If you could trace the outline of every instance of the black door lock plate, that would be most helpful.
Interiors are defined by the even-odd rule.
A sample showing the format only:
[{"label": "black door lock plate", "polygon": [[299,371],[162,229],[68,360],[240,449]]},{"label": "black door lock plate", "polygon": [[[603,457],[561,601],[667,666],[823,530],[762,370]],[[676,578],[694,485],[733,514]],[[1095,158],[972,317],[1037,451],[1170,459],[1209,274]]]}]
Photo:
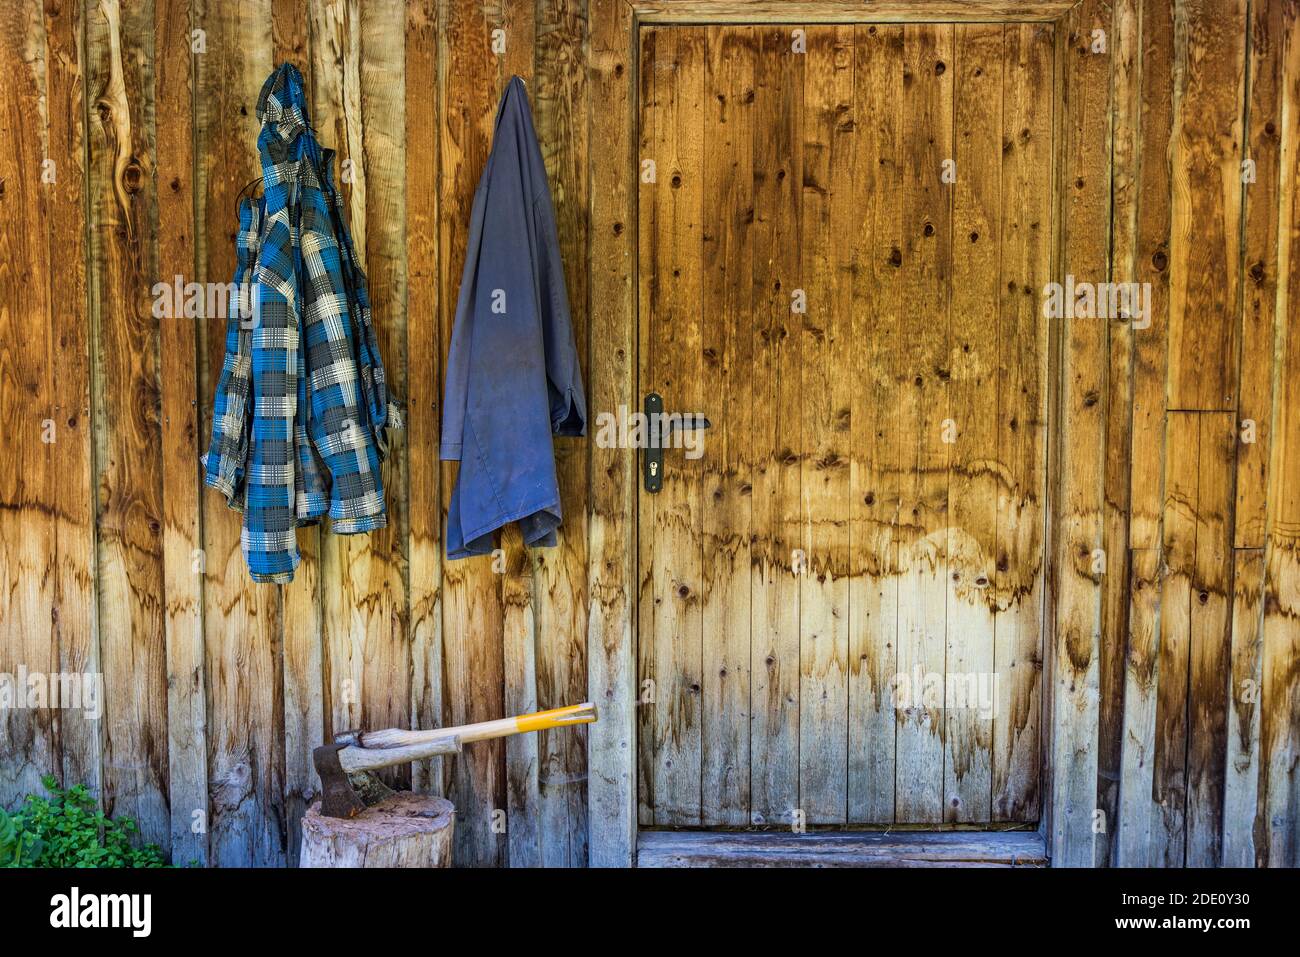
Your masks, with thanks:
[{"label": "black door lock plate", "polygon": [[705,416],[694,414],[683,414],[670,418],[664,415],[664,405],[662,396],[654,391],[645,396],[643,408],[645,416],[646,444],[642,458],[643,466],[643,487],[646,492],[653,494],[662,490],[664,470],[664,449],[671,446],[671,434],[674,429],[689,430],[709,428],[712,424]]}]

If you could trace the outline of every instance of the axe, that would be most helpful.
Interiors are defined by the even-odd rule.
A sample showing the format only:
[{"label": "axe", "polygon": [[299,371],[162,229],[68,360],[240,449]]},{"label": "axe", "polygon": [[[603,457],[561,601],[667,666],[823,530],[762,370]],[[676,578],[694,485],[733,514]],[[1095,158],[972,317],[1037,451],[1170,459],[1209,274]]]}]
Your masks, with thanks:
[{"label": "axe", "polygon": [[313,761],[322,785],[321,813],[328,817],[351,818],[394,793],[372,773],[379,769],[439,755],[459,753],[463,744],[559,727],[591,723],[598,719],[595,705],[584,703],[541,712],[459,726],[427,730],[388,729],[368,732],[354,730],[337,734],[333,743],[314,748]]}]

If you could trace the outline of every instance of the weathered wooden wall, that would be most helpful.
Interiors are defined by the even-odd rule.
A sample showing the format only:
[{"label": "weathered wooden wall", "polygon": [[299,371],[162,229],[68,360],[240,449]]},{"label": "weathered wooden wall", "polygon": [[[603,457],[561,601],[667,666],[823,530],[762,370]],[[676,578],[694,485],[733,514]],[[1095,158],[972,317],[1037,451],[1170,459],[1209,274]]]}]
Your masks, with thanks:
[{"label": "weathered wooden wall", "polygon": [[[311,0],[24,0],[0,24],[0,418],[9,447],[0,462],[0,672],[102,672],[107,696],[101,721],[72,710],[6,708],[0,716],[0,803],[10,804],[48,772],[93,786],[110,812],[131,815],[179,861],[280,866],[296,859],[297,822],[314,790],[308,749],[331,730],[362,723],[427,726],[582,700],[597,688],[631,688],[624,648],[633,573],[626,565],[627,453],[557,441],[566,518],[560,549],[526,553],[509,537],[504,576],[484,560],[444,564],[439,529],[454,473],[437,462],[441,364],[454,310],[472,193],[487,153],[496,99],[511,73],[526,78],[556,204],[579,348],[587,352],[592,412],[613,408],[636,341],[631,327],[612,335],[591,317],[632,303],[627,241],[632,225],[626,118],[606,108],[631,75],[631,10],[620,0]],[[1052,783],[1048,828],[1061,863],[1300,864],[1300,324],[1300,6],[1293,0],[1082,0],[1058,32],[1061,257],[1055,272],[1153,283],[1152,328],[1075,321],[1055,338],[1061,385],[1052,439],[1054,617],[1045,747]],[[301,533],[304,562],[291,586],[251,585],[239,549],[238,517],[201,486],[195,460],[206,441],[225,320],[154,320],[150,289],[159,280],[230,281],[236,195],[256,172],[255,96],[273,64],[289,59],[307,76],[316,127],[345,163],[351,223],[370,275],[383,353],[411,424],[387,467],[391,528],[360,539]],[[457,861],[483,865],[625,861],[635,810],[635,778],[617,753],[633,704],[610,699],[600,726],[489,745],[412,772],[414,786],[450,795],[459,808]]]}]

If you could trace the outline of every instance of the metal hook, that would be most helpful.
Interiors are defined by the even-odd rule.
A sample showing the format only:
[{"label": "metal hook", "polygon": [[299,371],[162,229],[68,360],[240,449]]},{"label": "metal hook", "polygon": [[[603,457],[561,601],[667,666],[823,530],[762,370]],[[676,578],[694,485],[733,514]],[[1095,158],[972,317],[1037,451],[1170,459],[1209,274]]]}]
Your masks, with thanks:
[{"label": "metal hook", "polygon": [[254,187],[261,182],[262,178],[263,177],[259,176],[252,180],[241,189],[237,195],[236,202],[237,207],[251,187]]}]

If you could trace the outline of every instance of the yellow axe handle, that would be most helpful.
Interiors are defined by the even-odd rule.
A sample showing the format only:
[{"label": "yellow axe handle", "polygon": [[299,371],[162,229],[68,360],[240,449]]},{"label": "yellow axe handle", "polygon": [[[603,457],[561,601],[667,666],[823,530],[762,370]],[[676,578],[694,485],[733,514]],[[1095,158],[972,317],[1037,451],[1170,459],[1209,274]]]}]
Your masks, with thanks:
[{"label": "yellow axe handle", "polygon": [[463,743],[502,737],[518,733],[533,732],[553,728],[594,722],[598,718],[594,704],[584,703],[540,712],[462,726],[440,729],[445,733],[459,737]]},{"label": "yellow axe handle", "polygon": [[595,706],[589,703],[578,705],[572,705],[531,714],[518,716],[513,719],[516,725],[515,731],[520,733],[536,731],[570,725],[592,723],[598,718]]},{"label": "yellow axe handle", "polygon": [[462,726],[425,730],[389,729],[358,734],[347,739],[363,748],[386,749],[405,747],[445,739],[457,739],[461,744],[547,729],[594,722],[598,717],[596,707],[588,702],[536,713],[504,718]]}]

